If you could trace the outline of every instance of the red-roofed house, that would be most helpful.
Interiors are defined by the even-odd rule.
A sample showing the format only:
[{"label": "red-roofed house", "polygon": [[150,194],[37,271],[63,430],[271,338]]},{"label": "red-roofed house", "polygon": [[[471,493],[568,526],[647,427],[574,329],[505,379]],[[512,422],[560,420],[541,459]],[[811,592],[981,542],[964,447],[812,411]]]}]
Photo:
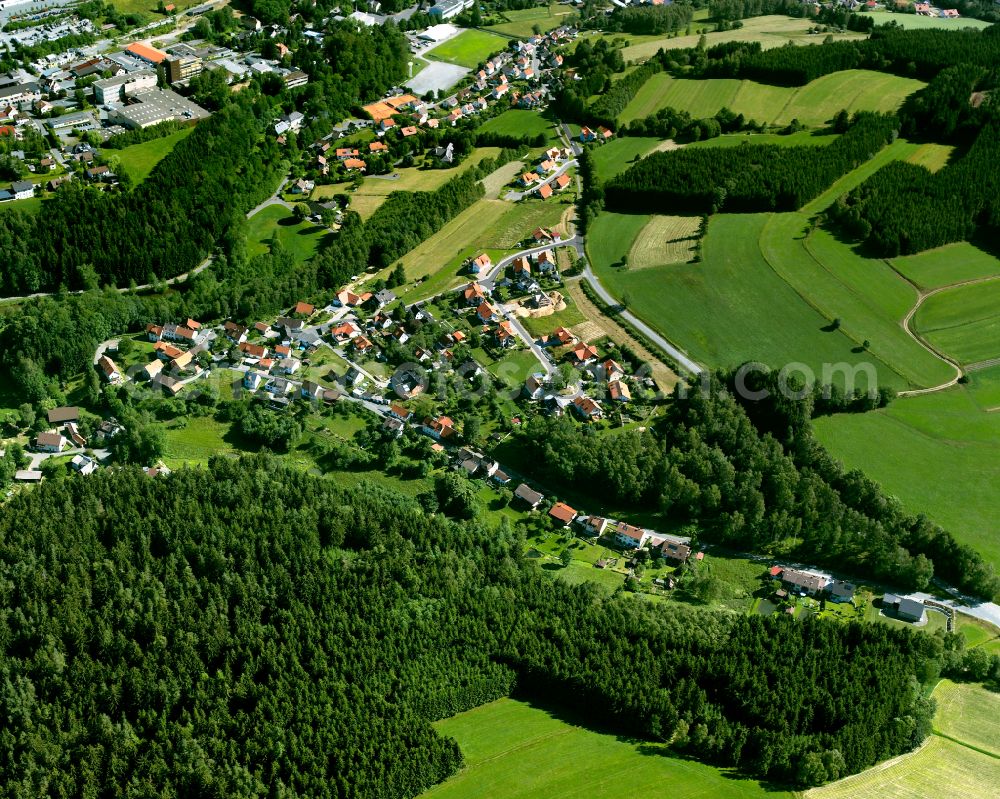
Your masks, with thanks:
[{"label": "red-roofed house", "polygon": [[562,502],[556,502],[549,511],[549,515],[564,526],[568,526],[577,517],[577,512],[573,508]]},{"label": "red-roofed house", "polygon": [[547,183],[539,186],[538,190],[538,194],[541,199],[546,199],[550,198],[553,194],[553,190],[550,185]]}]

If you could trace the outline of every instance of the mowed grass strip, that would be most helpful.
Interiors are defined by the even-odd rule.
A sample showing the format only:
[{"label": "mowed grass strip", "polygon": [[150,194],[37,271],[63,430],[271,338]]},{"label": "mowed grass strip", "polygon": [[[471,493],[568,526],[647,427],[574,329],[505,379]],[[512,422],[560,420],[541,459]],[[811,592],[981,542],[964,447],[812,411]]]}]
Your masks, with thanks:
[{"label": "mowed grass strip", "polygon": [[637,236],[629,254],[629,269],[640,269],[689,261],[693,253],[702,218],[696,216],[667,216],[655,215]]},{"label": "mowed grass strip", "polygon": [[424,55],[428,58],[454,64],[472,69],[485,61],[494,54],[506,48],[508,37],[477,29],[469,29],[435,47]]},{"label": "mowed grass strip", "polygon": [[934,345],[963,363],[971,363],[1000,357],[1000,279],[987,280],[988,282],[967,284],[944,290],[930,297],[921,305],[914,318],[915,328]]},{"label": "mowed grass strip", "polygon": [[892,264],[895,269],[922,289],[931,289],[994,275],[1000,275],[1000,259],[967,242],[946,245],[911,256],[898,257],[892,260]]},{"label": "mowed grass strip", "polygon": [[[593,731],[561,719],[544,710],[519,701],[503,699],[434,724],[438,731],[457,740],[467,764],[459,773],[422,795],[426,799],[524,799],[582,797],[589,799],[619,799],[624,796],[671,796],[680,799],[753,799],[766,796],[775,799],[791,799],[792,794],[766,790],[757,782],[740,779],[724,770],[654,752],[657,746]],[[583,564],[580,569],[593,569]]]},{"label": "mowed grass strip", "polygon": [[688,112],[695,118],[713,117],[723,106],[750,119],[774,125],[785,125],[795,119],[807,126],[825,125],[839,110],[895,111],[906,97],[926,85],[919,81],[867,70],[846,70],[821,77],[802,87],[777,87],[746,80],[730,79],[696,80],[672,77],[664,72],[654,75],[640,90],[622,114],[621,121],[626,122],[647,116],[662,108],[669,107]]},{"label": "mowed grass strip", "polygon": [[1000,715],[1000,695],[979,685],[969,684],[957,684],[949,680],[942,680],[933,693],[938,705],[934,723],[935,730],[950,737],[1000,757],[1000,724],[996,723]]},{"label": "mowed grass strip", "polygon": [[849,468],[861,468],[890,494],[898,498],[909,513],[923,513],[954,535],[960,542],[970,545],[1000,570],[1000,493],[995,490],[1000,481],[1000,412],[987,412],[1000,395],[1000,370],[970,373],[970,384],[927,395],[898,399],[884,410],[863,414],[845,414],[814,419],[814,432],[822,444]]},{"label": "mowed grass strip", "polygon": [[[907,381],[867,353],[854,352],[855,343],[840,330],[827,331],[830,320],[802,299],[796,291],[777,274],[761,253],[761,239],[771,214],[716,215],[711,218],[703,246],[703,262],[635,270],[616,268],[649,217],[602,214],[588,231],[588,248],[592,263],[608,289],[619,298],[627,295],[630,309],[701,362],[716,367],[731,367],[749,360],[760,360],[777,369],[793,362],[805,363],[822,379],[825,364],[850,364],[873,363],[880,384],[903,388]],[[844,383],[843,370],[828,375],[833,382]]]},{"label": "mowed grass strip", "polygon": [[936,172],[947,165],[955,148],[953,146],[933,143],[926,143],[919,146],[915,152],[906,159],[910,163],[922,166],[932,172]]},{"label": "mowed grass strip", "polygon": [[117,155],[123,168],[127,171],[135,184],[139,184],[147,178],[157,164],[170,153],[177,144],[193,132],[195,126],[188,126],[167,136],[126,147],[120,150],[108,150],[104,153],[109,157]]}]

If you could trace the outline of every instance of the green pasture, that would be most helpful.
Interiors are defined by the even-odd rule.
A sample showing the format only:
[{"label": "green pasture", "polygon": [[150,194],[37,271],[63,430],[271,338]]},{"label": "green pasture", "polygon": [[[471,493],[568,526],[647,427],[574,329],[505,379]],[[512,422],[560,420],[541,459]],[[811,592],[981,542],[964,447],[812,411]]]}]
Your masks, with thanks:
[{"label": "green pasture", "polygon": [[[832,329],[831,319],[786,281],[767,258],[774,257],[773,248],[802,246],[791,237],[803,235],[792,216],[771,214],[717,215],[710,220],[701,262],[633,270],[617,266],[649,217],[602,214],[592,226],[588,236],[589,255],[598,275],[615,296],[626,299],[631,310],[702,362],[718,367],[733,366],[748,360],[760,360],[776,368],[795,362],[807,364],[819,378],[844,383],[843,370],[823,370],[823,364],[871,365],[880,384],[903,388],[909,381],[873,352],[864,352],[845,329]],[[863,307],[861,298],[852,297],[839,316]]]},{"label": "green pasture", "polygon": [[819,418],[814,421],[816,436],[834,456],[850,468],[861,468],[888,493],[898,498],[909,513],[923,513],[953,534],[958,540],[973,547],[1000,569],[1000,493],[995,489],[1000,482],[1000,368],[971,372],[969,384],[930,394],[896,400],[887,409],[865,414],[848,414]]},{"label": "green pasture", "polygon": [[559,145],[559,139],[554,122],[542,112],[522,109],[510,109],[486,121],[479,130],[485,133],[492,133],[516,136],[532,137],[538,134],[546,136],[549,141]]},{"label": "green pasture", "polygon": [[602,182],[606,182],[627,169],[633,162],[655,150],[661,143],[660,139],[649,137],[617,137],[592,150],[594,167],[597,178]]},{"label": "green pasture", "polygon": [[971,283],[940,291],[927,298],[914,316],[915,329],[937,348],[963,363],[969,363],[1000,358],[1000,279],[984,278],[982,283]]},{"label": "green pasture", "polygon": [[1000,274],[1000,259],[967,242],[961,242],[926,251],[912,256],[904,256],[893,259],[892,264],[895,269],[922,289],[931,289]]},{"label": "green pasture", "polygon": [[768,789],[754,781],[741,779],[727,770],[673,757],[662,746],[580,727],[576,721],[520,701],[502,699],[434,724],[439,733],[456,739],[463,753],[466,765],[456,775],[422,795],[424,799],[458,799],[488,797],[492,799],[527,799],[583,797],[590,799],[619,799],[624,796],[670,796],[688,799],[751,799],[764,796],[774,799],[791,799],[791,794]]},{"label": "green pasture", "polygon": [[501,16],[507,21],[502,23],[489,26],[485,29],[505,36],[519,38],[527,38],[533,35],[536,27],[543,32],[553,29],[564,23],[573,12],[570,6],[552,2],[549,6],[537,6],[524,9],[503,11]]}]

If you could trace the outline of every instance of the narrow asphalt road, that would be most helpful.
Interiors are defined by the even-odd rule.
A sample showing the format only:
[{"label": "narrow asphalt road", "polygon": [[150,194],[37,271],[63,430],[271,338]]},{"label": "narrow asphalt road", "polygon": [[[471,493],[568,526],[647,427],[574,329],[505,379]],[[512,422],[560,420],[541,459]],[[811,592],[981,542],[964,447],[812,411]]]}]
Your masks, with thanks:
[{"label": "narrow asphalt road", "polygon": [[[677,361],[678,365],[693,375],[698,375],[705,371],[703,367],[697,363],[626,309],[622,309],[619,315]],[[603,286],[593,272],[589,263],[583,272],[583,276],[599,296],[603,302],[612,307],[620,307],[620,302],[613,297]]]}]

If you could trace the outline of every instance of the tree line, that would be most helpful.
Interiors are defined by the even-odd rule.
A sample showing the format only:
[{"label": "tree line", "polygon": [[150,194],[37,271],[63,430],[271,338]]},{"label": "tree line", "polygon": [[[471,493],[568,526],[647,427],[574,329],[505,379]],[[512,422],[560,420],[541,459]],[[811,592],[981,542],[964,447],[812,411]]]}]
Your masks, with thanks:
[{"label": "tree line", "polygon": [[[612,725],[623,733],[670,743],[675,751],[785,784],[807,787],[854,772],[915,747],[928,732],[934,703],[923,692],[950,663],[957,669],[955,636],[915,633],[877,625],[751,616],[637,602],[625,594],[605,595],[594,585],[569,586],[522,560],[523,538],[504,521],[492,529],[475,517],[458,523],[409,499],[366,483],[350,489],[288,468],[262,455],[211,461],[207,469],[184,469],[155,479],[129,468],[51,482],[13,498],[0,512],[0,707],[11,722],[0,743],[1,796],[159,796],[413,797],[457,770],[463,759],[455,742],[437,735],[428,722],[515,692],[550,706],[561,705],[588,722]],[[984,672],[1000,671],[990,659]]]},{"label": "tree line", "polygon": [[655,35],[660,36],[681,31],[689,26],[693,19],[694,6],[689,3],[674,3],[667,5],[636,7],[614,7],[609,15],[601,14],[592,16],[583,23],[583,27],[614,33],[621,32],[637,35]]},{"label": "tree line", "polygon": [[895,138],[899,123],[894,116],[858,112],[845,133],[827,147],[744,144],[736,147],[711,149],[690,148],[669,152],[653,153],[610,181],[605,187],[606,206],[611,210],[671,213],[682,212],[743,212],[768,210],[787,211],[795,210],[824,191],[837,179],[862,163]]}]

